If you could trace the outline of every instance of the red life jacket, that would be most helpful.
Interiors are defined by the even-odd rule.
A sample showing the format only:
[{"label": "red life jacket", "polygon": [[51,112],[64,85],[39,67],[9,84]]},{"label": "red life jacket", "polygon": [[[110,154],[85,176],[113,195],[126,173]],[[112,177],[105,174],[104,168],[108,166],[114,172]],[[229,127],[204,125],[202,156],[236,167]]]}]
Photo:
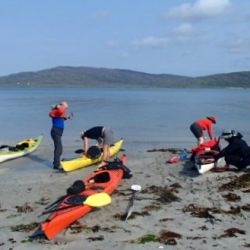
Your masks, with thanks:
[{"label": "red life jacket", "polygon": [[65,115],[66,107],[62,106],[57,106],[53,108],[49,114],[50,117],[55,118],[63,118],[67,117]]},{"label": "red life jacket", "polygon": [[209,148],[209,150],[213,147],[217,145],[217,144],[220,142],[215,140],[211,140],[209,141],[204,143],[197,147],[191,149],[193,153],[197,153],[198,152],[207,149],[205,148]]}]

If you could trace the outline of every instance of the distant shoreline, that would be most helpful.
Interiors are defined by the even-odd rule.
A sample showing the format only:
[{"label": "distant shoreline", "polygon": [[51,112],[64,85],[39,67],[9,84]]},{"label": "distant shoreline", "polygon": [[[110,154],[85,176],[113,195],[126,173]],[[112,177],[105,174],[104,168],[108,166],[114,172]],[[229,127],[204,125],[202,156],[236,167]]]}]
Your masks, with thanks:
[{"label": "distant shoreline", "polygon": [[58,87],[77,88],[75,87],[84,88],[250,88],[250,71],[228,73],[196,77],[191,77],[168,74],[152,74],[130,70],[84,67],[71,67],[66,66],[62,67],[58,67],[32,72],[23,72],[0,77],[0,88],[5,87],[12,87],[16,88],[18,87],[29,88],[30,86],[34,88],[45,88]]}]

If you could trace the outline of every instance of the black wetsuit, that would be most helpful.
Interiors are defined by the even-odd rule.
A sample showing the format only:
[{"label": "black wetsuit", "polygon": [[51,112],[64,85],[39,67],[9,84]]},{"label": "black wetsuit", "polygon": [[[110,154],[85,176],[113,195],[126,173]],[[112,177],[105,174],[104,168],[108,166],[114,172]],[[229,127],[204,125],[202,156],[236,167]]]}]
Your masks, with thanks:
[{"label": "black wetsuit", "polygon": [[250,163],[250,148],[247,143],[243,140],[242,139],[241,140],[242,136],[239,132],[237,135],[238,136],[234,136],[228,139],[227,140],[229,144],[217,155],[215,157],[216,160],[222,157],[225,157],[225,160],[228,165],[232,165],[236,166],[239,170],[246,168]]}]

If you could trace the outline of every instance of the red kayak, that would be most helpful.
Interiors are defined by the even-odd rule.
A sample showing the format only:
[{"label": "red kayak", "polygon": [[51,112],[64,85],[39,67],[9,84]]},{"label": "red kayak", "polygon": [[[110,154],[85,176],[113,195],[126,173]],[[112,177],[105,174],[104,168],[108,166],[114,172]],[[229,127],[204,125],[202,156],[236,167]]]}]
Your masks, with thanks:
[{"label": "red kayak", "polygon": [[[57,201],[59,203],[50,204],[54,207],[49,206],[50,210],[45,211],[44,214],[51,213],[51,214],[46,221],[42,223],[40,229],[31,237],[35,238],[37,237],[41,237],[41,234],[50,240],[54,237],[64,229],[77,220],[85,215],[94,208],[86,202],[90,198],[100,197],[96,194],[102,195],[100,194],[110,194],[114,192],[117,188],[123,178],[129,178],[132,176],[128,168],[124,166],[126,163],[126,156],[124,155],[119,159],[106,165],[104,170],[101,170],[93,173],[88,177],[83,180],[84,186],[81,181],[77,181],[73,184],[78,184],[77,189],[83,185],[85,190],[82,191],[76,194],[68,194]],[[96,199],[97,205],[92,206],[98,206],[98,203],[102,203],[101,199]],[[70,193],[73,193],[72,186]]]}]

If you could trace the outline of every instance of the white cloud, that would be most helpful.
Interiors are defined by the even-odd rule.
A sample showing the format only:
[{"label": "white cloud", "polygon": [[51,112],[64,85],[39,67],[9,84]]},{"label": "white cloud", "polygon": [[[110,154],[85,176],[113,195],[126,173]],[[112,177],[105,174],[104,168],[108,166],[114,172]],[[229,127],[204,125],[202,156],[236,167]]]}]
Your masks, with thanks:
[{"label": "white cloud", "polygon": [[168,39],[164,37],[148,36],[150,37],[141,38],[143,39],[133,41],[132,44],[133,45],[137,47],[144,47],[157,48],[161,48],[166,46],[168,42]]},{"label": "white cloud", "polygon": [[183,23],[174,30],[174,33],[181,36],[190,36],[193,32],[193,28],[191,24],[187,23]]},{"label": "white cloud", "polygon": [[201,18],[211,17],[223,14],[224,12],[228,10],[231,5],[231,4],[230,0],[197,0],[193,3],[185,3],[176,7],[172,8],[170,11],[165,14],[166,17],[170,17],[184,19],[192,20],[193,19],[203,19]]},{"label": "white cloud", "polygon": [[187,23],[182,23],[184,24],[179,25],[173,32],[176,37],[179,41],[186,41],[192,38],[193,32],[193,28],[191,24]]}]

